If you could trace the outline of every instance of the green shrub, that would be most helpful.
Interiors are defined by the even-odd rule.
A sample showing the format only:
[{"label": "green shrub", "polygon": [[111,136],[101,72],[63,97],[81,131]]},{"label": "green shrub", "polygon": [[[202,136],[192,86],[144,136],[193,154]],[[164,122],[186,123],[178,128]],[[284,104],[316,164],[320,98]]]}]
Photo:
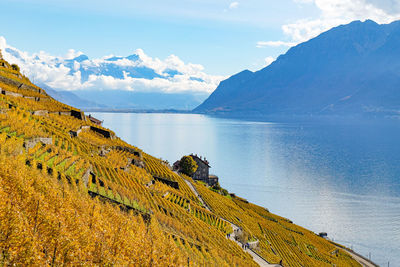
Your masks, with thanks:
[{"label": "green shrub", "polygon": [[228,195],[228,191],[225,189],[221,189],[221,193],[223,196],[227,196]]},{"label": "green shrub", "polygon": [[221,188],[218,182],[212,186],[213,189],[217,191],[220,191],[221,189]]}]

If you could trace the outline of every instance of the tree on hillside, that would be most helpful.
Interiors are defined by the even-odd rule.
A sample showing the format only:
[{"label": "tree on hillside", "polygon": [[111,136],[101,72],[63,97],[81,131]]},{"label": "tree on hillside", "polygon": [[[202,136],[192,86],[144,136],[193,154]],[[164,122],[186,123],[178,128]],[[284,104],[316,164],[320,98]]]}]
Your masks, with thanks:
[{"label": "tree on hillside", "polygon": [[180,169],[181,172],[189,176],[192,176],[196,171],[198,167],[197,163],[194,160],[191,156],[183,156],[180,161],[179,165]]},{"label": "tree on hillside", "polygon": [[19,73],[20,69],[19,66],[16,64],[12,64],[11,66],[13,70],[18,71]]}]

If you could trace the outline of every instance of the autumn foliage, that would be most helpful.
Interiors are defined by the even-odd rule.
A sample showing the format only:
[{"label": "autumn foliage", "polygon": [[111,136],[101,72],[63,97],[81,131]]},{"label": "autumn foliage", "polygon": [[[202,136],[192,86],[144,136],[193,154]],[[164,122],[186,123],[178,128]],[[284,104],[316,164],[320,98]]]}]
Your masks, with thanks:
[{"label": "autumn foliage", "polygon": [[179,163],[180,171],[185,174],[189,176],[193,175],[196,171],[198,167],[197,163],[194,160],[191,156],[183,156],[180,161]]},{"label": "autumn foliage", "polygon": [[1,154],[0,162],[0,265],[7,265],[73,265],[83,264],[114,265],[157,266],[180,265],[186,259],[178,251],[172,239],[164,235],[155,221],[146,226],[142,217],[121,211],[118,207],[91,198],[86,194],[73,189],[67,184],[62,184],[36,169],[30,168],[24,164],[24,156],[20,155],[11,157]]},{"label": "autumn foliage", "polygon": [[[358,266],[345,252],[335,252],[333,245],[309,231],[293,224],[286,219],[270,213],[266,210],[237,197],[223,196],[194,181],[190,177],[174,172],[167,162],[150,155],[116,137],[112,131],[98,126],[95,131],[91,122],[73,115],[82,114],[79,110],[54,100],[42,90],[34,85],[7,62],[1,61],[0,74],[8,83],[0,84],[9,93],[0,95],[0,266],[59,266],[63,265],[142,266],[257,266],[251,256],[235,243],[225,237],[233,231],[228,220],[240,226],[244,230],[245,241],[259,240],[260,246],[254,250],[268,261],[286,266]],[[196,171],[197,165],[190,156],[181,160],[185,173],[190,174]],[[194,185],[201,198],[189,185]],[[105,136],[102,131],[111,134]]]}]

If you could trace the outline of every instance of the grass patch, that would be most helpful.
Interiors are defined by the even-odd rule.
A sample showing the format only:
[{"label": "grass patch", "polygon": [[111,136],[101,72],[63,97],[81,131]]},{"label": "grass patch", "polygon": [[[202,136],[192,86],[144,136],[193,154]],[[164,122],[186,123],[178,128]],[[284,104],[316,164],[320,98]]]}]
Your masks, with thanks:
[{"label": "grass patch", "polygon": [[49,154],[46,150],[45,152],[40,155],[39,156],[37,159],[38,160],[43,161],[45,157]]},{"label": "grass patch", "polygon": [[52,157],[47,161],[47,165],[50,167],[53,167],[54,162],[57,157],[56,155]]},{"label": "grass patch", "polygon": [[73,163],[65,172],[65,174],[71,176],[75,177],[76,176],[75,167],[75,163]]},{"label": "grass patch", "polygon": [[10,126],[7,126],[0,128],[1,133],[2,132],[6,132],[7,134],[10,130]]},{"label": "grass patch", "polygon": [[56,166],[59,168],[62,168],[62,170],[65,166],[68,160],[68,158],[65,159],[60,163]]}]

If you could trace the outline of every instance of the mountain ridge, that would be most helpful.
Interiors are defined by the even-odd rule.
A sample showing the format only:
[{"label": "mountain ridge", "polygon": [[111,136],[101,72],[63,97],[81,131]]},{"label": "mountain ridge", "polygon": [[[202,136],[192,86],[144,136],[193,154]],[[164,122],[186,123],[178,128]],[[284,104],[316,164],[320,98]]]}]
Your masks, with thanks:
[{"label": "mountain ridge", "polygon": [[[23,73],[37,83],[44,84],[65,95],[68,90],[80,98],[88,101],[96,102],[100,105],[108,106],[112,108],[159,109],[180,109],[191,110],[203,102],[223,77],[205,73],[203,65],[183,62],[178,56],[170,55],[164,59],[155,58],[148,55],[141,49],[137,49],[128,56],[122,56],[110,55],[92,59],[83,53],[71,50],[64,56],[56,56],[43,52],[29,54],[9,45],[4,37],[0,36],[0,49],[2,49],[4,58],[9,61],[19,65]],[[115,103],[117,98],[121,100],[121,104],[108,104],[111,100]],[[158,102],[158,107],[152,102]]]},{"label": "mountain ridge", "polygon": [[[395,89],[400,82],[399,68],[400,50],[400,21],[380,25],[370,20],[364,22],[356,21],[349,24],[336,27],[306,42],[294,46],[268,66],[253,73],[241,72],[221,82],[215,91],[201,104],[193,112],[226,115],[250,115],[271,116],[292,115],[307,116],[354,115],[391,116],[400,114],[400,107],[393,98],[400,99],[400,94]],[[243,78],[237,83],[238,76]]]}]

